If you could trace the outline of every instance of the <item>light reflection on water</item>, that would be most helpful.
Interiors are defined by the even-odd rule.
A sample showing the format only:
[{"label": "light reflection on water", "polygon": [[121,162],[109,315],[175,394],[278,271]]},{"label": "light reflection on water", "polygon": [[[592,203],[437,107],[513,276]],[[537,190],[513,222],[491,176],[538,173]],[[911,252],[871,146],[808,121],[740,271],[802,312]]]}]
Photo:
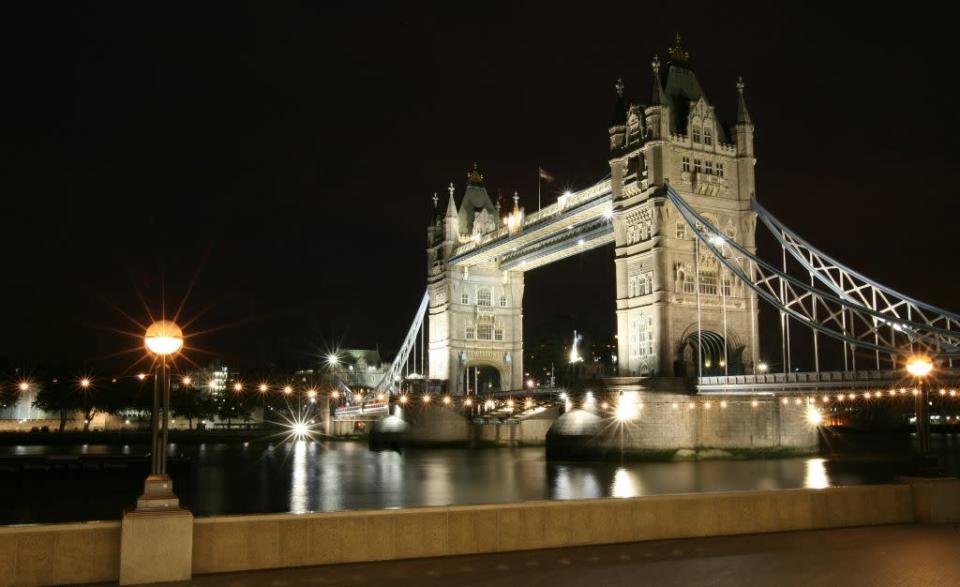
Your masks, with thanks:
[{"label": "light reflection on water", "polygon": [[803,486],[807,488],[820,489],[828,487],[830,483],[825,464],[826,460],[822,458],[811,458],[806,460],[806,472]]},{"label": "light reflection on water", "polygon": [[[899,471],[894,463],[871,461],[857,462],[810,458],[715,461],[601,463],[578,462],[547,462],[542,448],[449,449],[370,452],[364,443],[300,441],[271,444],[261,442],[235,443],[177,444],[173,453],[190,459],[190,464],[171,467],[175,489],[182,502],[198,516],[251,513],[325,511],[512,502],[548,499],[564,500],[698,492],[775,489],[892,482]],[[0,524],[118,518],[123,509],[130,506],[142,489],[142,476],[67,476],[51,484],[40,478],[20,478],[0,484]],[[24,447],[0,447],[0,454],[78,454],[80,447]],[[86,454],[143,454],[145,447],[88,445]]]}]

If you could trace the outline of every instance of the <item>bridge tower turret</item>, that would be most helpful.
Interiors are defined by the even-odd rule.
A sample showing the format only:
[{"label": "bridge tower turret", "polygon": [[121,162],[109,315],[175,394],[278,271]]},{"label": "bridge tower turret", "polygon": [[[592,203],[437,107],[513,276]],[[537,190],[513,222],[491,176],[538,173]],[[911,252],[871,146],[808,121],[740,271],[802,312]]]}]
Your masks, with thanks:
[{"label": "bridge tower turret", "polygon": [[455,187],[451,182],[447,208],[441,225],[436,230],[428,248],[429,332],[429,378],[449,381],[449,391],[454,394],[477,393],[475,388],[478,382],[484,391],[499,389],[520,389],[523,380],[522,305],[524,281],[522,271],[502,270],[494,263],[476,265],[469,268],[452,266],[449,261],[477,246],[486,238],[500,229],[502,220],[484,185],[483,176],[475,165],[469,174],[459,207],[455,200]]},{"label": "bridge tower turret", "polygon": [[753,127],[743,99],[742,83],[738,83],[739,100],[735,136],[731,137],[702,90],[678,35],[661,82],[661,62],[655,56],[652,63],[653,83],[648,106],[627,105],[622,129],[616,141],[611,127],[611,189],[613,193],[617,306],[618,354],[620,375],[659,375],[736,374],[752,368],[757,349],[756,321],[757,303],[754,293],[737,282],[705,249],[698,246],[694,235],[663,195],[668,185],[729,236],[753,251],[755,222],[749,199],[755,194],[754,176]]}]

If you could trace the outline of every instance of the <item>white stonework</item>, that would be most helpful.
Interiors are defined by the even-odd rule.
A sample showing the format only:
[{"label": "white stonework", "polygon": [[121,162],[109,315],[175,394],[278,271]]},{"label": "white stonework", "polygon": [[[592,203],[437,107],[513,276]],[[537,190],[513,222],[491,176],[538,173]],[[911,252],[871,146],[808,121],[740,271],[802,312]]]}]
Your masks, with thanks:
[{"label": "white stonework", "polygon": [[[611,126],[611,178],[614,201],[614,232],[616,240],[616,262],[619,364],[620,375],[697,375],[697,344],[702,344],[700,356],[705,374],[743,373],[757,354],[757,300],[702,247],[698,260],[694,235],[662,194],[668,184],[711,222],[749,250],[755,251],[755,216],[749,205],[755,191],[754,176],[753,130],[742,97],[733,136],[728,137],[684,57],[669,65],[664,86],[660,82],[659,63],[654,64],[654,86],[650,107],[624,106],[623,116]],[[698,305],[700,331],[711,332],[712,347],[698,334]],[[722,351],[726,339],[726,360]]]},{"label": "white stonework", "polygon": [[[458,210],[452,185],[446,215],[438,219],[428,232],[429,342],[429,379],[448,381],[450,393],[459,395],[465,393],[464,379],[467,369],[475,366],[492,367],[499,372],[501,389],[519,389],[523,380],[523,352],[522,307],[524,280],[522,271],[501,270],[495,263],[487,263],[466,269],[451,266],[447,262],[461,242],[480,237],[498,227],[498,215],[483,185],[481,176],[475,169],[468,177],[468,182]],[[467,213],[466,206],[474,208]]]},{"label": "white stonework", "polygon": [[749,202],[755,193],[753,128],[743,97],[743,83],[736,84],[739,98],[735,125],[725,126],[702,91],[683,50],[675,46],[662,84],[659,61],[655,61],[653,90],[648,106],[626,105],[621,94],[610,131],[610,178],[526,216],[516,208],[507,223],[487,194],[478,170],[470,173],[458,207],[452,183],[445,214],[438,206],[434,223],[428,230],[430,378],[449,381],[451,391],[462,394],[465,369],[479,364],[499,370],[502,390],[522,388],[522,322],[523,272],[612,241],[615,245],[618,351],[619,374],[677,376],[740,374],[750,370],[757,354],[757,298],[696,241],[694,228],[688,227],[664,195],[669,184],[708,221],[751,252],[755,251],[756,218]]}]

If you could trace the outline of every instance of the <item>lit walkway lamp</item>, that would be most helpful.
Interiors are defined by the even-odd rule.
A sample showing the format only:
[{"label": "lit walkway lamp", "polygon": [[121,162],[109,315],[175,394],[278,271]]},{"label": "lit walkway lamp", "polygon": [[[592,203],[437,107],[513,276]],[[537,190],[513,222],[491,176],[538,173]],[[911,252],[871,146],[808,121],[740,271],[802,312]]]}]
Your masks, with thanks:
[{"label": "lit walkway lamp", "polygon": [[155,356],[157,362],[151,423],[151,471],[144,484],[144,493],[137,501],[136,509],[124,512],[121,525],[121,538],[119,584],[124,585],[190,580],[192,572],[193,514],[179,505],[179,500],[173,492],[172,481],[166,471],[166,453],[170,407],[170,378],[168,360],[183,348],[182,330],[172,321],[161,320],[150,325],[145,334],[144,341],[147,350]]},{"label": "lit walkway lamp", "polygon": [[151,471],[146,481],[144,494],[138,501],[137,509],[156,509],[175,508],[180,505],[172,490],[172,481],[166,471],[166,455],[168,440],[168,427],[170,408],[170,381],[167,362],[168,358],[179,352],[183,345],[183,337],[181,329],[172,321],[162,320],[153,323],[147,328],[144,339],[146,348],[157,358],[157,370],[154,385],[153,407],[151,422]]},{"label": "lit walkway lamp", "polygon": [[930,438],[929,417],[929,403],[926,379],[933,369],[933,362],[926,356],[913,356],[906,362],[906,369],[918,382],[918,392],[916,398],[916,421],[919,450],[921,458],[927,458],[929,451]]}]

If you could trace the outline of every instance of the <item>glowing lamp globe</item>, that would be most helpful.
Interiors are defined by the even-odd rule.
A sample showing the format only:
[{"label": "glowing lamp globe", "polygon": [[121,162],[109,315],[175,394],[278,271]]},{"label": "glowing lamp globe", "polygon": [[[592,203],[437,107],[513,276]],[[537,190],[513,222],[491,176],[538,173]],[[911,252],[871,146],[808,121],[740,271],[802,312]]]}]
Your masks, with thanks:
[{"label": "glowing lamp globe", "polygon": [[922,378],[929,374],[933,368],[933,363],[929,358],[921,356],[916,356],[909,359],[906,365],[906,368],[909,373],[915,377]]},{"label": "glowing lamp globe", "polygon": [[165,320],[155,322],[148,327],[145,334],[145,344],[147,349],[156,355],[163,356],[175,354],[183,347],[183,335],[181,330],[174,322]]}]

